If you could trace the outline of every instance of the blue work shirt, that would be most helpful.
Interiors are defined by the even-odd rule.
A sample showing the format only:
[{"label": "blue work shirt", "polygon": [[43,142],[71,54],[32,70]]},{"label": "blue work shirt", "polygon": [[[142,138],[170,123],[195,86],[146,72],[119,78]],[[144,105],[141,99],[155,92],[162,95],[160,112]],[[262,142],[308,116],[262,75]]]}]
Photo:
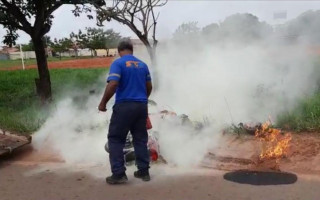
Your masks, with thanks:
[{"label": "blue work shirt", "polygon": [[113,80],[120,82],[116,91],[116,103],[125,102],[140,102],[147,103],[148,99],[147,94],[146,82],[151,80],[150,72],[147,65],[136,57],[132,55],[126,55],[119,58],[112,63],[110,68],[109,75],[106,82]]}]

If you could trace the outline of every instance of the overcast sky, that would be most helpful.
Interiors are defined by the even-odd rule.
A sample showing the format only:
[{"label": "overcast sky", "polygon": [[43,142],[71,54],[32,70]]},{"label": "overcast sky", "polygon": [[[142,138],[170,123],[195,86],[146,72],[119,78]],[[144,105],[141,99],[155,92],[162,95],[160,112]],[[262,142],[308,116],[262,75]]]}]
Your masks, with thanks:
[{"label": "overcast sky", "polygon": [[[177,27],[184,22],[194,21],[198,21],[200,28],[214,22],[216,23],[222,21],[228,16],[237,13],[251,13],[257,16],[261,21],[265,21],[271,24],[281,23],[273,19],[273,12],[287,11],[287,20],[289,20],[308,10],[320,10],[320,1],[237,1],[208,1],[190,0],[186,1],[178,0],[169,0],[168,4],[160,9],[159,8],[160,14],[158,25],[158,39],[169,38]],[[58,38],[67,37],[73,31],[87,27],[95,27],[95,20],[90,20],[85,16],[75,18],[71,12],[73,6],[65,5],[56,11],[53,16],[55,16],[51,30],[47,35],[51,36],[53,38]],[[124,36],[130,36],[135,39],[134,34],[126,27],[116,22],[107,22],[104,27],[105,29],[112,28]],[[26,43],[30,40],[29,36],[19,31],[20,37],[17,43]],[[4,29],[0,26],[0,37],[2,41],[5,32]]]}]

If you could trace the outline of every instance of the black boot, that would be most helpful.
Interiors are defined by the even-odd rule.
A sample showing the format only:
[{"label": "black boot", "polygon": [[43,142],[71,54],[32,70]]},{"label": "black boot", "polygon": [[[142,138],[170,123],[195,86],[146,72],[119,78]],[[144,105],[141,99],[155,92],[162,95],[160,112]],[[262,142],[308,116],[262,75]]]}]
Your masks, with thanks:
[{"label": "black boot", "polygon": [[139,170],[134,172],[134,177],[142,179],[144,181],[150,181],[151,177],[150,179],[149,171],[147,170],[145,170],[141,171],[143,170]]},{"label": "black boot", "polygon": [[106,182],[109,184],[122,184],[127,182],[128,180],[127,176],[125,175],[127,174],[115,175],[113,173],[113,175],[106,178]]}]

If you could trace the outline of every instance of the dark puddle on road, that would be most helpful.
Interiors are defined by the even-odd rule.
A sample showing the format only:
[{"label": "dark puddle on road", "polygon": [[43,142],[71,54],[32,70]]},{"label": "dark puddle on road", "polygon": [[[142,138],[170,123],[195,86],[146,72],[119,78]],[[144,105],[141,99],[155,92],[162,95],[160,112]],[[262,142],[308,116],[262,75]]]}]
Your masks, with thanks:
[{"label": "dark puddle on road", "polygon": [[292,184],[296,182],[298,178],[295,174],[284,172],[268,172],[258,171],[238,170],[240,171],[229,172],[224,175],[224,179],[230,181],[242,184],[259,185],[279,185]]}]

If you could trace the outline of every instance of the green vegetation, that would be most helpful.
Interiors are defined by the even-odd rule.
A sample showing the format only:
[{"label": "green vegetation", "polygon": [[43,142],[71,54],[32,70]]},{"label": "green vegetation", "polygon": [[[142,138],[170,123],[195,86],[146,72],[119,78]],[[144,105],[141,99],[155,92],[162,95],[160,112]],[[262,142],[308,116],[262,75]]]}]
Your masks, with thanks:
[{"label": "green vegetation", "polygon": [[[0,68],[6,68],[20,66],[22,67],[22,64],[20,59],[16,60],[0,60]],[[62,57],[61,59],[56,57],[48,57],[48,62],[56,62],[68,60],[82,59],[93,58],[91,57],[81,57],[77,58],[73,57]],[[33,65],[36,64],[36,59],[27,59],[23,61],[25,62],[25,66]]]},{"label": "green vegetation", "polygon": [[287,129],[298,131],[319,131],[320,129],[320,93],[315,94],[315,95],[303,100],[293,111],[280,115],[278,118],[277,126]]},{"label": "green vegetation", "polygon": [[[299,102],[297,106],[292,110],[288,112],[280,114],[277,119],[276,126],[283,129],[292,130],[299,132],[306,131],[320,131],[320,80],[318,80],[317,83],[318,90],[315,94],[305,98]],[[318,57],[315,61],[315,65],[316,69],[315,74],[320,74],[320,60]]]},{"label": "green vegetation", "polygon": [[29,134],[37,130],[45,121],[50,111],[55,105],[58,100],[64,96],[69,95],[73,95],[77,90],[86,95],[91,89],[102,90],[104,86],[104,79],[107,69],[96,68],[98,69],[56,69],[50,70],[52,81],[52,87],[55,98],[50,105],[44,105],[39,99],[36,94],[34,80],[37,75],[37,71],[36,69],[21,71],[22,70],[12,71],[0,71],[0,127],[4,129]]}]

